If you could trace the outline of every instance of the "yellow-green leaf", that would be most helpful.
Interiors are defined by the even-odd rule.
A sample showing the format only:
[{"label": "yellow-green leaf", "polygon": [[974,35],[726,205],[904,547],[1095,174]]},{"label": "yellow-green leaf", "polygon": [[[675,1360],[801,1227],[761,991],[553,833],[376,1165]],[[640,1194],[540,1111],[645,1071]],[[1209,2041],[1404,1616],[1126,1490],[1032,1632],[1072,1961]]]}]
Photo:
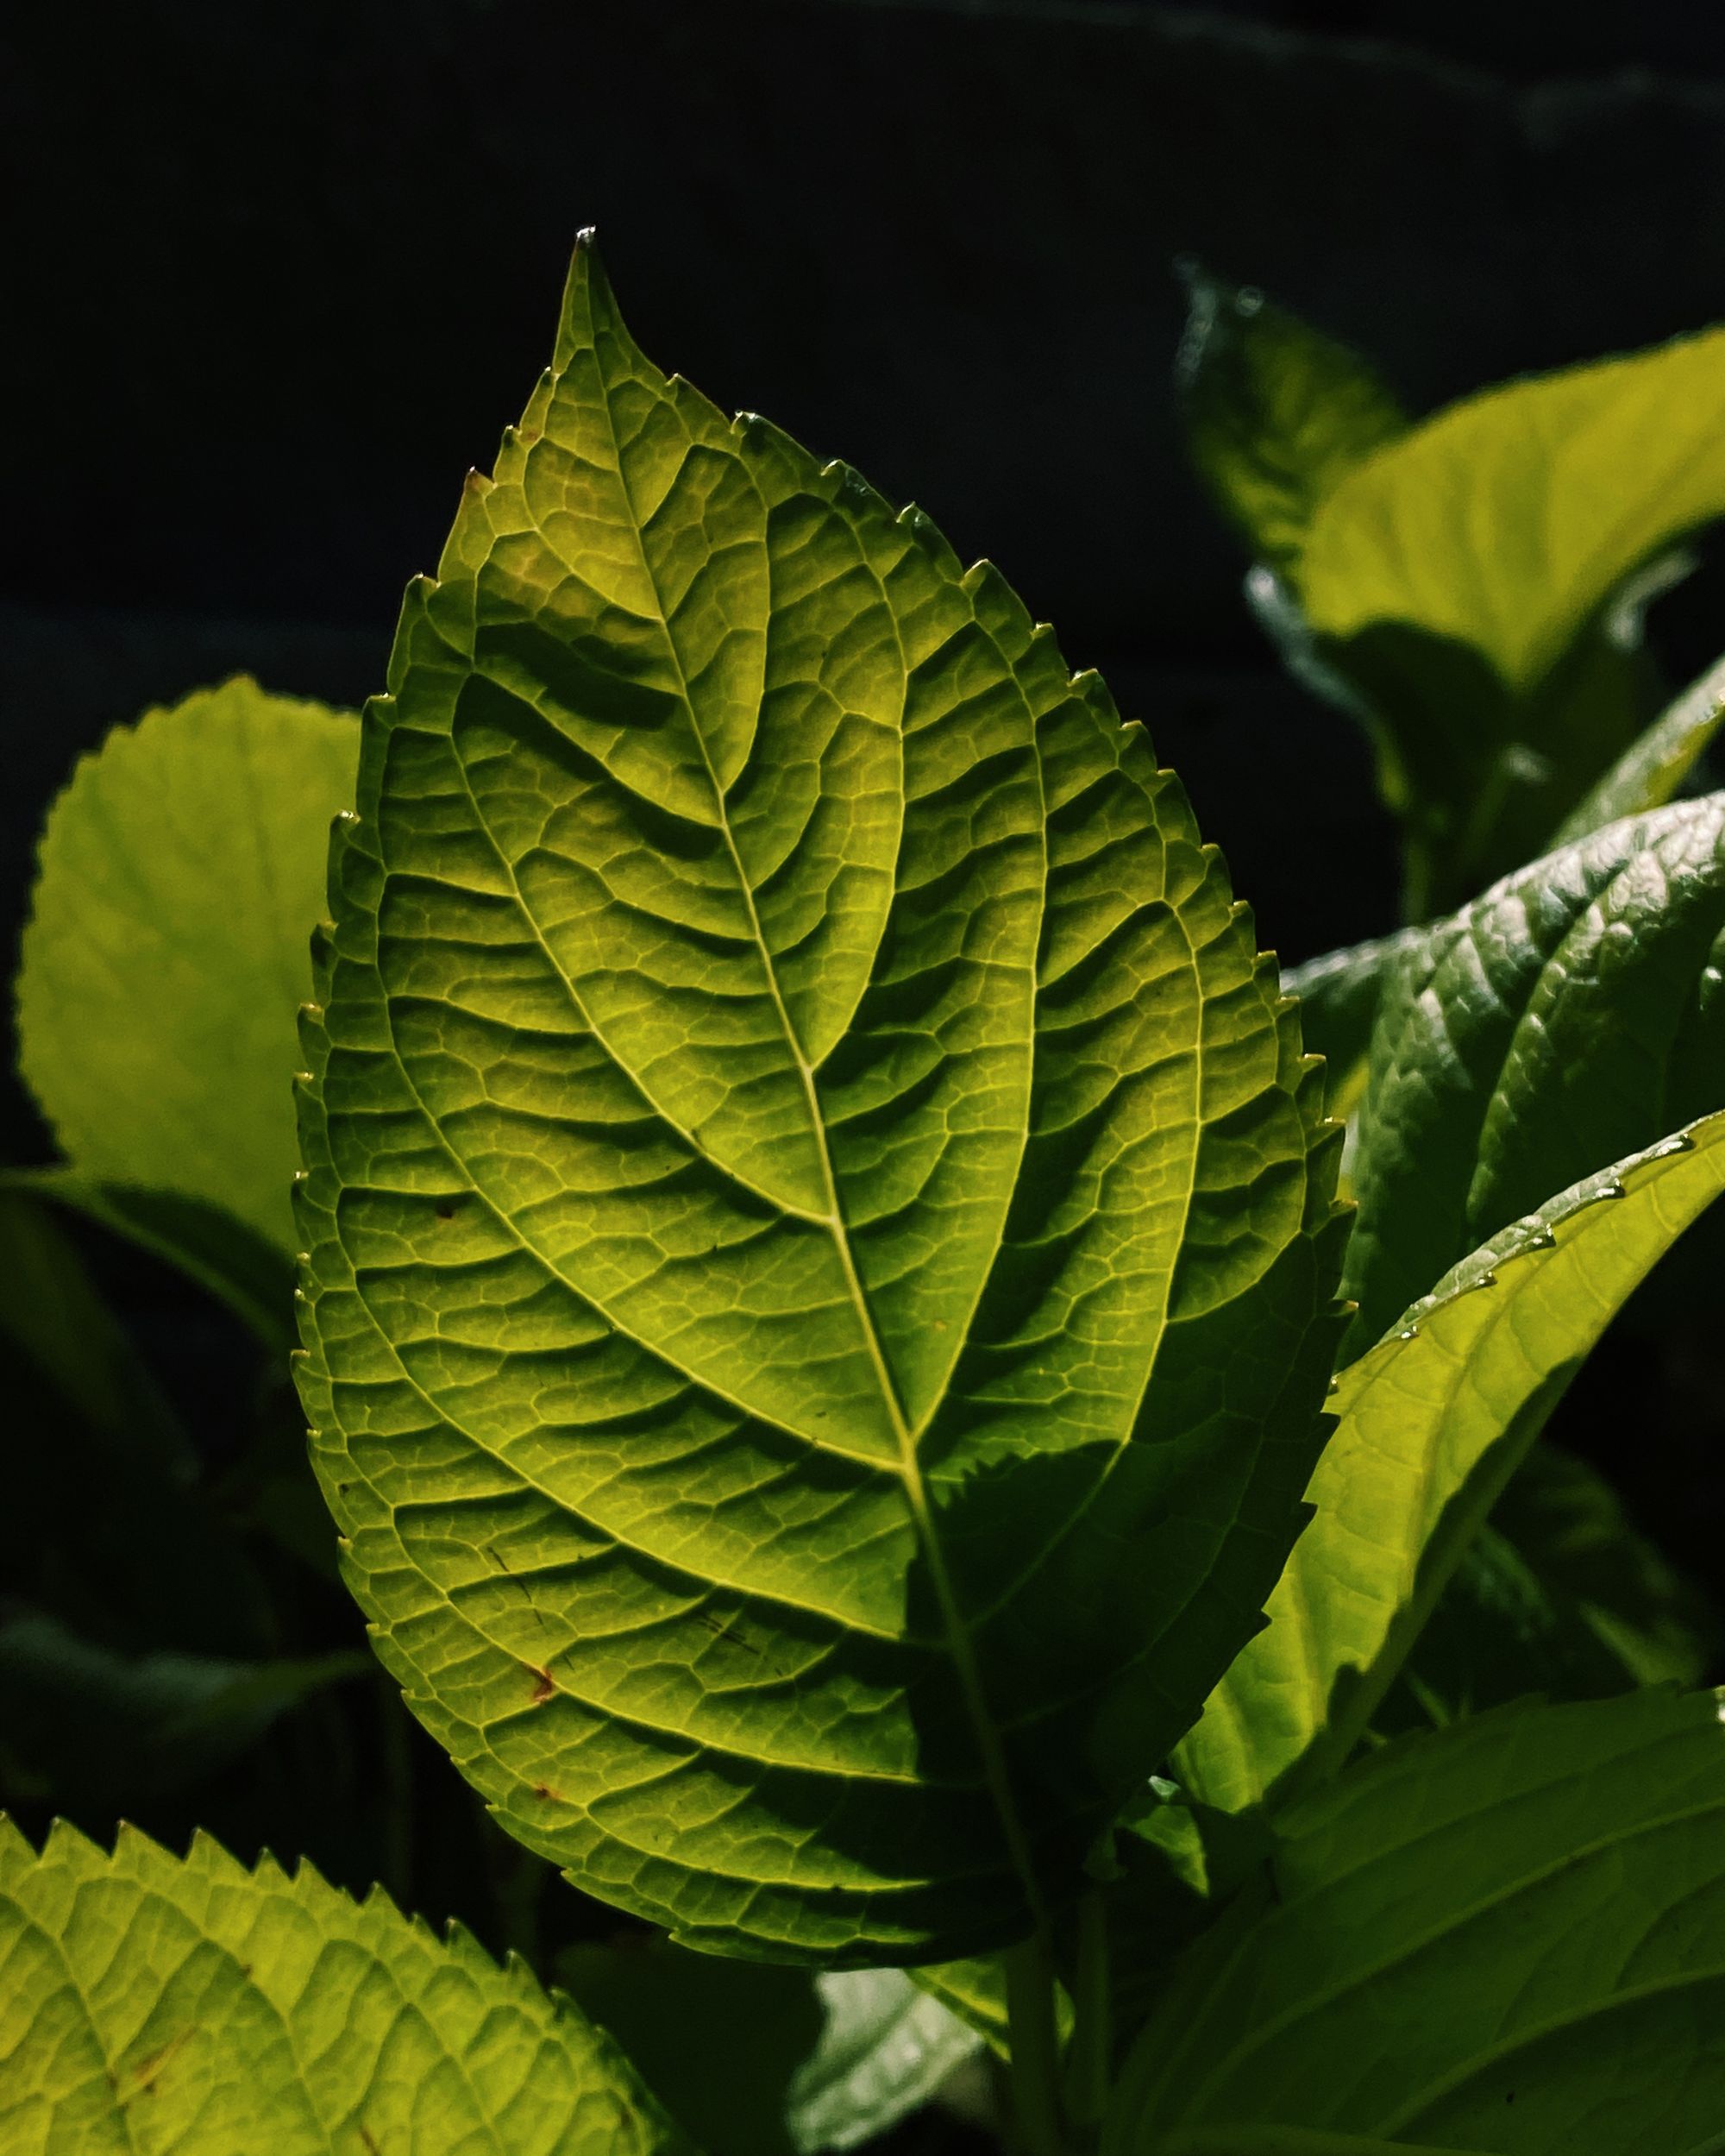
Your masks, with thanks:
[{"label": "yellow-green leaf", "polygon": [[357,1905],[304,1866],[289,1878],[267,1857],[251,1871],[203,1836],[182,1861],[133,1829],[122,1827],[111,1857],[61,1824],[40,1853],[0,1817],[0,2140],[14,2156],[691,2156],[613,2045],[565,2002],[545,1995],[518,1961],[499,1969],[458,1928],[440,1941],[375,1891]]},{"label": "yellow-green leaf", "polygon": [[1384,798],[1403,820],[1408,852],[1405,903],[1412,919],[1452,904],[1548,846],[1633,747],[1657,707],[1658,680],[1640,648],[1644,607],[1684,567],[1678,544],[1725,512],[1725,330],[1713,330],[1647,351],[1502,386],[1455,404],[1352,465],[1320,498],[1297,556],[1281,566],[1299,614],[1287,627],[1294,661],[1314,678],[1334,679],[1375,739]]},{"label": "yellow-green leaf", "polygon": [[[122,1229],[177,1249],[183,1243],[218,1279],[225,1260],[198,1225],[204,1211],[239,1223],[239,1236],[291,1255],[294,1248],[288,1192],[296,1158],[292,1089],[297,1009],[310,989],[307,940],[321,914],[328,819],[351,800],[358,732],[352,715],[266,692],[239,676],[111,732],[97,753],[83,759],[47,820],[17,988],[20,1065],[80,1186],[65,1192]],[[250,1274],[239,1292],[256,1301]]]},{"label": "yellow-green leaf", "polygon": [[1268,1626],[1245,1647],[1176,1757],[1178,1779],[1204,1802],[1234,1810],[1339,1764],[1364,1728],[1465,1549],[1571,1379],[1625,1299],[1688,1224],[1725,1188],[1725,1115],[1584,1182],[1484,1246],[1410,1311],[1389,1338],[1341,1373],[1332,1403],[1340,1417],[1308,1493],[1315,1510],[1270,1600]]},{"label": "yellow-green leaf", "polygon": [[1183,1726],[1254,1624],[1286,1551],[1319,1436],[1338,1225],[1320,1072],[1176,783],[987,565],[964,571],[932,525],[751,417],[732,421],[641,355],[586,244],[573,268],[555,357],[488,480],[472,481],[436,576],[410,589],[384,697],[366,713],[357,815],[336,833],[321,1003],[306,1032],[304,1400],[353,1585],[410,1702],[514,1833],[589,1890],[716,1951],[853,1962],[949,1958],[1007,1942],[1076,1885],[1095,1834]]}]

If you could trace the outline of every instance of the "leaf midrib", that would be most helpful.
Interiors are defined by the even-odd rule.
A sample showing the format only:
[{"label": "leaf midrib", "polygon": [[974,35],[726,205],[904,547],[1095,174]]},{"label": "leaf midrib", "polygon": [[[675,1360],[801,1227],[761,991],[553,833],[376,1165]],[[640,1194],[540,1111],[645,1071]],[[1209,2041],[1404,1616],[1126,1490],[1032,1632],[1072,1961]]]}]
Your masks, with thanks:
[{"label": "leaf midrib", "polygon": [[[970,1631],[958,1606],[930,1505],[913,1430],[904,1411],[856,1260],[844,1216],[815,1078],[791,1020],[729,815],[727,799],[702,728],[667,606],[646,549],[640,516],[618,437],[608,381],[600,368],[600,400],[630,530],[648,590],[651,591],[690,730],[712,791],[718,827],[733,868],[774,1009],[802,1089],[829,1212],[825,1225],[831,1238],[899,1455],[899,1470],[917,1537],[924,1553],[988,1788],[1035,1928],[1045,1925],[1046,1914],[1026,1828],[1019,1819],[1000,1737],[988,1705]],[[888,605],[905,679],[909,672],[895,614]],[[900,709],[899,740],[904,739]]]}]

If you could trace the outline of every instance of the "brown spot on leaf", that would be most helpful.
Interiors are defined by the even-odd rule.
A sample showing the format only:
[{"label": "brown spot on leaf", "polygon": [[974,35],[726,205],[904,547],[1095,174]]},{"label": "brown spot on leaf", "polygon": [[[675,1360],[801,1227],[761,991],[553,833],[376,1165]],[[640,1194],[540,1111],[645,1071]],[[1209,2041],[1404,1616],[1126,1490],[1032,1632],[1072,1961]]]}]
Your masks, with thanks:
[{"label": "brown spot on leaf", "polygon": [[554,1695],[556,1687],[549,1670],[541,1667],[529,1663],[524,1665],[534,1678],[530,1703],[536,1706],[543,1703]]},{"label": "brown spot on leaf", "polygon": [[532,1785],[532,1795],[541,1801],[561,1803],[568,1801],[563,1795],[546,1783],[540,1782]]},{"label": "brown spot on leaf", "polygon": [[136,2096],[154,2093],[154,2084],[164,2067],[173,2056],[192,2036],[195,2025],[189,2024],[167,2043],[129,2069],[130,2088],[117,2098],[122,2107]]}]

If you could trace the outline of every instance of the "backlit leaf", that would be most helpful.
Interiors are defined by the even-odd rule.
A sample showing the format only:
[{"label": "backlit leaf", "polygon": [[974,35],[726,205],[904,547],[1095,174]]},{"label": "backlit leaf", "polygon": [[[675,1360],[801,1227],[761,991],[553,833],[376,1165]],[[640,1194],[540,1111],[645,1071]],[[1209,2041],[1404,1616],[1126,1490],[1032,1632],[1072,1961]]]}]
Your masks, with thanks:
[{"label": "backlit leaf", "polygon": [[1544,848],[1634,744],[1655,707],[1656,681],[1640,649],[1645,604],[1687,566],[1676,544],[1725,512],[1725,330],[1714,330],[1647,351],[1496,387],[1451,406],[1354,465],[1321,498],[1298,556],[1283,569],[1320,663],[1342,676],[1377,741],[1384,796],[1403,819],[1411,853],[1407,904],[1414,918],[1457,902]]},{"label": "backlit leaf", "polygon": [[357,815],[336,833],[321,1015],[306,1030],[304,1400],[354,1586],[411,1703],[513,1832],[588,1890],[715,1951],[857,1963],[953,1957],[1008,1941],[1076,1883],[1094,1835],[1182,1726],[1253,1625],[1288,1547],[1318,1439],[1338,1225],[1320,1073],[1177,784],[986,565],[965,572],[931,525],[750,417],[732,422],[640,355],[586,244],[577,252],[556,355],[489,479],[471,481],[436,578],[411,588],[383,698],[366,713]]},{"label": "backlit leaf", "polygon": [[61,1825],[40,1854],[0,1818],[0,2109],[9,2156],[639,2156],[688,2150],[611,2044],[567,2002],[546,1996],[519,1962],[501,1970],[458,1929],[441,1942],[375,1891],[358,1906],[304,1866],[290,1879],[267,1857],[251,1872],[203,1837],[183,1861],[125,1826],[110,1857]]},{"label": "backlit leaf", "polygon": [[1176,1756],[1176,1776],[1201,1800],[1232,1810],[1259,1801],[1294,1774],[1308,1780],[1338,1765],[1363,1731],[1466,1547],[1578,1368],[1622,1304],[1687,1225],[1725,1188],[1725,1116],[1574,1188],[1486,1245],[1405,1315],[1399,1329],[1341,1373],[1332,1403],[1340,1417],[1308,1493],[1316,1510],[1269,1605],[1269,1625],[1245,1647]]},{"label": "backlit leaf", "polygon": [[296,1009],[310,990],[307,940],[321,913],[327,820],[351,799],[358,731],[350,714],[266,692],[242,676],[112,731],[98,752],[82,760],[47,820],[17,988],[20,1067],[82,1185],[115,1187],[109,1223],[124,1228],[127,1206],[142,1211],[156,1247],[172,1249],[200,1208],[234,1216],[254,1241],[293,1252],[288,1188],[296,1162],[292,1093]]}]

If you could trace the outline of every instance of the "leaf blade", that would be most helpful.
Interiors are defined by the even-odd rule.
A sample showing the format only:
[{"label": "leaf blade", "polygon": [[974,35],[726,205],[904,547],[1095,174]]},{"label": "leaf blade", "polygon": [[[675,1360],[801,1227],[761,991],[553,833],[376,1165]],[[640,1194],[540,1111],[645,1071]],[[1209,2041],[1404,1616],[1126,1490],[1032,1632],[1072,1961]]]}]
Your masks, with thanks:
[{"label": "leaf blade", "polygon": [[[271,695],[239,676],[110,732],[98,752],[82,760],[46,825],[16,987],[20,1070],[83,1185],[112,1185],[234,1215],[254,1242],[293,1254],[288,1191],[295,1159],[291,1090],[296,1009],[310,988],[306,941],[322,911],[323,831],[351,795],[357,729],[353,716],[307,701]],[[235,1288],[244,1303],[254,1285],[248,1274]],[[111,1204],[109,1224],[129,1226]]]},{"label": "leaf blade", "polygon": [[1178,1778],[1203,1801],[1232,1811],[1338,1767],[1407,1653],[1472,1533],[1486,1516],[1567,1381],[1623,1300],[1683,1230],[1725,1187],[1725,1116],[1694,1127],[1680,1147],[1665,1143],[1576,1187],[1482,1248],[1408,1313],[1402,1329],[1341,1373],[1333,1402],[1340,1417],[1308,1493],[1316,1510],[1270,1603],[1268,1627],[1248,1644],[1176,1756]]},{"label": "leaf blade", "polygon": [[[1579,1706],[1508,1709],[1381,1751],[1287,1813],[1272,1870],[1276,1894],[1223,1926],[1189,1956],[1177,2013],[1154,2015],[1124,2074],[1109,2156],[1161,2147],[1164,2134],[1251,2123],[1492,2147],[1509,2156],[1546,2156],[1561,2148],[1691,2147],[1716,2127],[1725,2067],[1715,2005],[1725,1977],[1710,1917],[1725,1889],[1725,1745],[1715,1697],[1654,1690]],[[1632,2019],[1652,1993],[1693,2025],[1641,2041],[1603,2038],[1602,2021]]]},{"label": "leaf blade", "polygon": [[1553,848],[1575,842],[1622,818],[1659,807],[1673,798],[1699,764],[1725,720],[1725,659],[1709,668],[1678,697],[1601,778],[1552,835]]},{"label": "leaf blade", "polygon": [[1358,1212],[1348,1260],[1348,1289],[1361,1305],[1349,1340],[1357,1353],[1472,1248],[1558,1191],[1720,1105],[1721,1008],[1714,952],[1725,927],[1725,796],[1709,795],[1615,824],[1508,877],[1453,916],[1408,940],[1380,1003],[1352,1168]]},{"label": "leaf blade", "polygon": [[[1399,622],[1480,653],[1507,687],[1525,691],[1554,665],[1566,644],[1633,570],[1725,509],[1725,459],[1717,449],[1717,418],[1725,412],[1725,330],[1712,330],[1645,351],[1490,388],[1451,405],[1339,481],[1314,527],[1300,565],[1301,597],[1319,633],[1346,642],[1376,623]],[[1464,519],[1482,496],[1492,537],[1488,549],[1477,546]],[[1472,473],[1471,487],[1458,487],[1459,473]]]},{"label": "leaf blade", "polygon": [[612,2046],[568,2004],[542,1992],[520,1964],[503,1970],[455,1929],[442,1943],[374,1892],[357,1905],[304,1866],[290,1879],[267,1857],[251,1872],[204,1837],[179,1860],[134,1829],[122,1827],[111,1856],[61,1823],[38,1854],[9,1821],[0,1819],[0,1934],[5,1940],[0,2071],[7,2114],[41,2156],[133,2147],[129,2107],[147,2101],[152,2142],[189,2156],[224,2156],[239,2147],[319,2156],[343,2139],[413,2156],[448,2156],[481,2147],[526,2156],[687,2150]]},{"label": "leaf blade", "polygon": [[[1176,784],[985,565],[964,572],[932,527],[751,418],[731,424],[638,353],[586,245],[573,270],[557,355],[488,482],[471,483],[436,583],[410,591],[385,701],[367,713],[359,808],[334,848],[326,1018],[309,1025],[304,1245],[312,1252],[302,1386],[354,1584],[413,1705],[521,1839],[686,1942],[795,1959],[949,1958],[1001,1942],[1078,1875],[1083,1845],[1143,1761],[1195,1709],[1195,1681],[1261,1603],[1314,1440],[1336,1226],[1316,1070]],[[1154,1582],[1120,1555],[1128,1521],[1156,1519],[1201,1472],[1210,1493]],[[655,1652],[577,1650],[624,1620],[589,1585],[603,1570]],[[1152,1378],[1185,1417],[1157,1448],[1135,1443]],[[1250,1308],[1260,1320],[1222,1392],[1216,1358]],[[423,1432],[423,1488],[381,1436]],[[520,1556],[555,1591],[501,1577]],[[1052,1387],[1073,1402],[1058,1430],[1041,1411]],[[672,1835],[670,1809],[712,1825]]]}]

